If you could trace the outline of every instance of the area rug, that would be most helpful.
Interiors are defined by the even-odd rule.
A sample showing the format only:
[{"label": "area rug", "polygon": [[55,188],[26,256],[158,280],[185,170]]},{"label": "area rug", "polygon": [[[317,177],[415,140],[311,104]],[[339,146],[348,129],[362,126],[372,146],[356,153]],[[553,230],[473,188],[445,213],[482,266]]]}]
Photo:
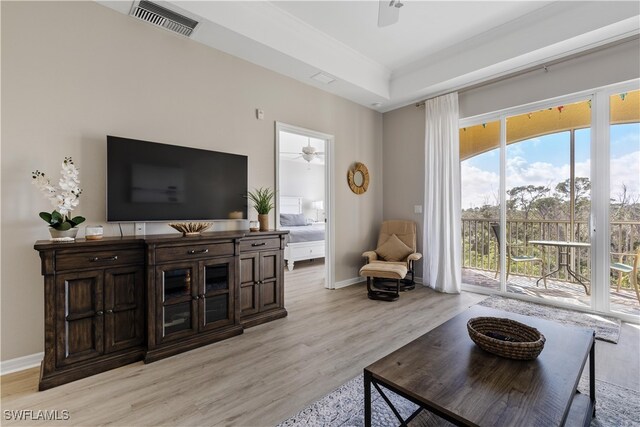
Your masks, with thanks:
[{"label": "area rug", "polygon": [[619,319],[593,314],[570,310],[522,301],[520,300],[496,296],[492,296],[477,304],[479,305],[524,315],[542,318],[564,324],[585,327],[595,330],[595,338],[599,340],[605,341],[617,344],[619,338],[621,323]]},{"label": "area rug", "polygon": [[[364,425],[364,397],[363,376],[359,375],[309,406],[297,414],[279,424],[278,427],[296,427],[300,426],[318,427],[322,426],[331,427],[359,427]],[[601,381],[596,380],[596,418],[592,420],[591,427],[625,427],[638,426],[640,422],[640,394],[631,390]],[[398,426],[399,422],[376,390],[372,387],[372,426],[381,427]],[[409,423],[409,427],[420,427],[453,426],[446,421],[425,411],[421,411],[419,415]],[[403,398],[385,389],[385,393],[390,399],[396,408],[405,419],[416,410],[417,406]],[[588,393],[588,380],[582,378],[578,387],[581,392]]]}]

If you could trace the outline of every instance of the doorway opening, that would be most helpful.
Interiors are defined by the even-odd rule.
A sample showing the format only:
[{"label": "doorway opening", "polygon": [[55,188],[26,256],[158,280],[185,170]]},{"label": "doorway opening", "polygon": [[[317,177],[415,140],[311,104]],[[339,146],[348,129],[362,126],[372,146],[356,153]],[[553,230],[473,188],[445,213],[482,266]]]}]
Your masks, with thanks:
[{"label": "doorway opening", "polygon": [[332,265],[333,243],[332,186],[332,155],[333,136],[315,131],[281,123],[276,123],[276,225],[278,229],[290,231],[284,255],[287,274],[305,270],[315,273],[325,288],[333,289],[335,284]]}]

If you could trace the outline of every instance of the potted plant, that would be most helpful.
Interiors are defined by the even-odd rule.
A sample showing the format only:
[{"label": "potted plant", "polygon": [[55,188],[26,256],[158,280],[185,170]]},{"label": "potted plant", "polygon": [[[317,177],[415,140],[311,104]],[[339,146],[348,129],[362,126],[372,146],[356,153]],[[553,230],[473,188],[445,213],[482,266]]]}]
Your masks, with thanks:
[{"label": "potted plant", "polygon": [[40,212],[39,216],[50,225],[49,229],[52,239],[75,239],[78,230],[77,226],[86,220],[81,216],[72,217],[71,212],[79,205],[79,197],[82,191],[79,185],[78,170],[75,166],[71,157],[66,157],[62,163],[61,176],[57,186],[53,185],[43,172],[39,171],[32,172],[32,182],[42,191],[45,196],[52,204],[54,208],[54,212]]},{"label": "potted plant", "polygon": [[274,207],[275,192],[271,189],[262,187],[257,189],[253,192],[249,191],[247,197],[252,203],[258,214],[258,218],[260,225],[260,231],[265,231],[269,229],[268,214]]}]

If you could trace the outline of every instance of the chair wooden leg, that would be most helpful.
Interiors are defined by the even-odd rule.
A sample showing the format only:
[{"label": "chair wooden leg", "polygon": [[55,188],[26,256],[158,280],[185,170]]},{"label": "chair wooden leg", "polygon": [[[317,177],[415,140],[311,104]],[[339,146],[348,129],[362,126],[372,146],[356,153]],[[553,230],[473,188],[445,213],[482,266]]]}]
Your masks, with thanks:
[{"label": "chair wooden leg", "polygon": [[640,291],[638,282],[637,278],[637,274],[634,270],[632,273],[633,275],[630,279],[635,290],[638,301],[640,302]]},{"label": "chair wooden leg", "polygon": [[541,265],[542,271],[542,273],[543,281],[545,289],[549,289],[547,287],[546,266],[546,265],[543,258],[541,261],[542,267]]},{"label": "chair wooden leg", "polygon": [[505,281],[508,282],[508,277],[509,277],[511,261],[510,257],[507,257],[506,274],[506,276]]},{"label": "chair wooden leg", "polygon": [[620,290],[622,279],[622,273],[623,272],[619,271],[618,274],[617,286],[616,291],[619,292]]}]

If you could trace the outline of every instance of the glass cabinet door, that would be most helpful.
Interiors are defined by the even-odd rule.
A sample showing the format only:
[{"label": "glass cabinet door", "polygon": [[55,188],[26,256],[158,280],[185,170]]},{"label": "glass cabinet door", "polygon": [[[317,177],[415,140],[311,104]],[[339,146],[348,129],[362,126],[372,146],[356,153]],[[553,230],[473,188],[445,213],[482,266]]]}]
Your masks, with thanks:
[{"label": "glass cabinet door", "polygon": [[186,295],[191,296],[192,292],[191,292],[193,281],[193,277],[192,268],[183,268],[171,269],[163,271],[162,291],[163,301],[170,301],[173,299],[182,297]]},{"label": "glass cabinet door", "polygon": [[161,341],[174,338],[178,338],[195,332],[196,315],[195,310],[197,303],[197,284],[196,269],[192,263],[182,265],[167,265],[158,267],[157,276],[160,286],[157,287],[159,302],[158,306],[161,318],[159,324],[159,337]]},{"label": "glass cabinet door", "polygon": [[233,268],[234,258],[223,258],[214,260],[201,261],[199,270],[202,275],[202,289],[199,298],[199,312],[202,317],[199,323],[201,329],[208,329],[215,328],[233,323],[233,309],[234,297],[231,284],[233,283]]}]

